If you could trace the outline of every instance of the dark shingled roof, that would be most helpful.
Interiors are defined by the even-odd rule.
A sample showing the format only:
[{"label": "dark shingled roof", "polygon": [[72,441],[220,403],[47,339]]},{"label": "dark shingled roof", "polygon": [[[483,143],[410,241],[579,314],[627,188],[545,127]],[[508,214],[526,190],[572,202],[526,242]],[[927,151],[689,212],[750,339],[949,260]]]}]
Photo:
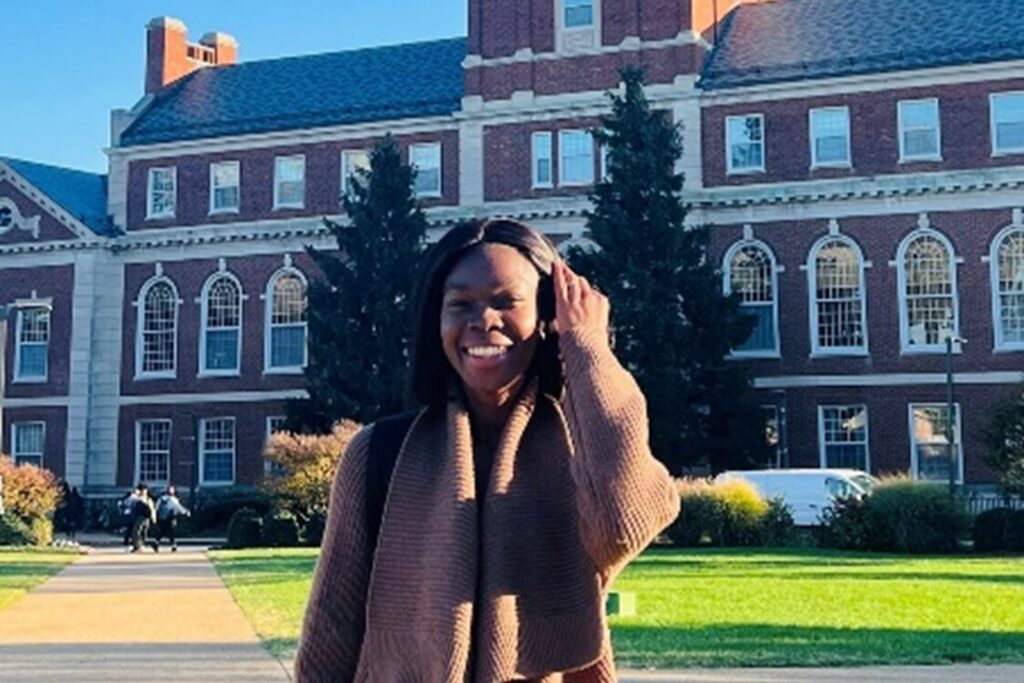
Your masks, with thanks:
[{"label": "dark shingled roof", "polygon": [[778,0],[741,5],[725,19],[718,45],[705,63],[700,86],[709,90],[775,82],[989,62],[1024,58],[1024,3],[1020,0]]},{"label": "dark shingled roof", "polygon": [[464,37],[436,41],[243,63],[236,65],[200,69],[158,93],[152,105],[123,133],[119,144],[126,146],[317,127],[344,124],[451,114],[459,109],[464,90],[461,63],[468,51]]},{"label": "dark shingled roof", "polygon": [[84,224],[95,233],[102,235],[113,234],[107,211],[107,175],[98,174],[11,158],[0,157],[1,160],[66,211]]}]

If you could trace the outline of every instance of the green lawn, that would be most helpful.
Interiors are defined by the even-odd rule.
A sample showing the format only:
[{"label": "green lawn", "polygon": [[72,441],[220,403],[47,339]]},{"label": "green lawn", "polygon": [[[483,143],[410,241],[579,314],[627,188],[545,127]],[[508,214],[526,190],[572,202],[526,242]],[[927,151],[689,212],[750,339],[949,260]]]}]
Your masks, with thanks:
[{"label": "green lawn", "polygon": [[4,608],[31,589],[59,571],[67,564],[74,561],[80,554],[76,551],[66,551],[46,549],[0,547],[0,609]]},{"label": "green lawn", "polygon": [[[638,593],[638,617],[611,619],[616,654],[621,667],[858,665],[880,663],[1024,662],[1024,558],[916,557],[809,550],[680,551],[659,549],[646,552],[617,580],[616,589]],[[287,657],[294,649],[317,551],[299,550],[218,551],[210,554],[240,604],[274,654]]]}]

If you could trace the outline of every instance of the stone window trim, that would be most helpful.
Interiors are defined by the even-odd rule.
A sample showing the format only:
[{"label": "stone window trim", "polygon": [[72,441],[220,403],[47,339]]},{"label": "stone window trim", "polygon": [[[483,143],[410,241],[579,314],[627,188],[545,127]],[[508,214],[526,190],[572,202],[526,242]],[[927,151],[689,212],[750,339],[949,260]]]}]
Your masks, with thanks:
[{"label": "stone window trim", "polygon": [[[830,463],[828,456],[830,447],[833,449],[843,446],[863,447],[863,467],[856,467],[870,473],[870,417],[867,405],[861,404],[823,404],[818,406],[818,429],[819,463],[821,468],[841,468],[847,465]],[[830,419],[838,419],[844,411],[863,415],[863,438],[836,439],[834,434],[830,434],[829,425]],[[855,427],[846,428],[851,437]]]},{"label": "stone window trim", "polygon": [[261,296],[264,302],[264,374],[302,374],[308,362],[308,322],[305,315],[301,324],[305,341],[303,361],[300,365],[276,366],[272,365],[272,343],[274,330],[286,326],[300,326],[297,322],[282,323],[278,324],[273,321],[275,286],[281,278],[290,276],[298,279],[302,286],[303,298],[308,303],[308,280],[302,272],[293,266],[285,266],[276,271],[268,279],[265,291]]},{"label": "stone window trim", "polygon": [[1024,129],[1024,91],[1004,91],[1006,92],[991,93],[989,97],[991,152],[992,157],[1024,154],[1024,140],[1018,144],[1010,146],[999,146],[999,105],[1008,106],[1012,103],[1021,108],[1021,117],[1012,123]]},{"label": "stone window trim", "polygon": [[[173,425],[171,419],[163,418],[148,418],[136,420],[135,425],[135,475],[132,481],[142,481],[161,487],[165,486],[170,482],[171,462],[171,448],[173,441]],[[146,458],[155,459],[159,464],[157,468],[152,468],[144,462]],[[154,469],[161,469],[164,476],[153,476]],[[153,432],[147,434],[148,428],[153,428]]]},{"label": "stone window trim", "polygon": [[[241,165],[239,161],[222,161],[211,163],[209,167],[209,215],[230,214],[238,214],[240,210],[241,188]],[[229,185],[217,186],[217,170],[233,169],[235,174],[236,182],[234,186]],[[235,188],[235,203],[218,206],[217,191],[230,189]]]},{"label": "stone window trim", "polygon": [[[916,99],[900,100],[897,104],[898,142],[899,148],[899,163],[930,162],[942,161],[941,119],[940,104],[938,98],[922,98]],[[922,131],[934,131],[935,143],[935,148],[934,152],[914,154],[907,150],[907,134]],[[913,105],[931,105],[934,110],[934,127],[913,126],[908,120],[909,116],[906,110]]]},{"label": "stone window trim", "polygon": [[[273,210],[288,209],[305,209],[306,177],[306,159],[304,154],[294,154],[296,155],[279,156],[275,157],[274,166],[273,189]],[[288,199],[282,196],[285,183],[293,184],[298,187],[298,192],[302,197],[298,199]],[[282,177],[287,169],[287,164],[295,164],[295,168],[301,168],[300,178],[287,179]]]},{"label": "stone window trim", "polygon": [[[900,348],[902,354],[930,354],[945,353],[945,341],[932,344],[912,344],[909,320],[909,312],[907,292],[908,286],[906,268],[906,257],[908,249],[921,238],[931,238],[940,243],[945,249],[949,271],[952,324],[951,334],[958,338],[960,329],[957,266],[962,260],[957,257],[951,242],[947,237],[932,227],[915,229],[904,238],[899,244],[895,261],[897,275]],[[955,354],[960,352],[960,345],[955,343],[953,349]]]},{"label": "stone window trim", "polygon": [[[911,476],[915,479],[922,479],[920,471],[921,464],[919,455],[921,447],[935,446],[947,449],[945,435],[929,440],[918,441],[915,420],[917,411],[934,410],[944,414],[948,409],[947,403],[929,402],[910,402],[908,406],[908,432],[910,450]],[[964,476],[964,453],[962,437],[962,410],[959,402],[953,402],[953,442],[957,463],[956,483],[962,484]],[[948,472],[945,479],[924,479],[928,481],[948,482]]]},{"label": "stone window trim", "polygon": [[[146,281],[140,288],[134,305],[136,310],[135,361],[135,380],[152,379],[162,379],[175,378],[177,366],[177,336],[180,318],[180,307],[184,302],[180,297],[177,287],[173,281],[165,275],[157,275]],[[171,369],[158,371],[145,370],[145,356],[146,310],[147,297],[157,285],[164,285],[170,288],[173,297],[174,307],[174,315],[172,341],[172,352]]]},{"label": "stone window trim", "polygon": [[[235,416],[212,416],[201,419],[199,423],[199,482],[201,487],[213,487],[230,486],[234,484],[236,479],[237,457],[237,422]],[[231,476],[227,479],[220,478],[216,479],[207,477],[207,459],[214,455],[218,456],[229,455],[231,463]]]},{"label": "stone window trim", "polygon": [[[812,357],[853,356],[865,356],[869,354],[869,336],[867,310],[866,270],[868,266],[860,246],[848,236],[840,234],[828,234],[818,239],[809,252],[806,269],[808,277],[808,291],[809,331]],[[819,330],[820,302],[818,296],[818,261],[822,248],[833,243],[839,243],[851,249],[857,260],[857,268],[859,283],[860,325],[862,344],[847,346],[831,346],[820,342]]]},{"label": "stone window trim", "polygon": [[[852,150],[850,126],[850,115],[849,106],[830,106],[810,109],[808,113],[808,123],[811,165],[811,169],[828,168],[850,168],[852,164]],[[818,158],[817,141],[819,137],[816,133],[815,124],[817,118],[830,114],[841,114],[844,118],[845,155],[843,159],[822,160]],[[834,136],[820,136],[824,137],[836,137]]]},{"label": "stone window trim", "polygon": [[[176,199],[177,193],[176,166],[169,166],[165,167],[152,167],[147,170],[146,220],[154,220],[173,219],[176,215]],[[161,181],[160,174],[168,175],[162,182],[169,183],[170,187],[157,187]]]},{"label": "stone window trim", "polygon": [[[988,259],[990,270],[990,281],[992,309],[994,352],[1015,352],[1024,351],[1024,225],[1014,224],[1004,228],[993,238]],[[1008,328],[1010,323],[1003,315],[1004,310],[1015,308],[1015,304],[1019,312],[1011,321],[1020,328],[1013,334]],[[1012,275],[1009,279],[1003,277],[1004,268],[1008,265],[1003,262],[1005,257],[1012,259],[1015,266]]]},{"label": "stone window trim", "polygon": [[[231,272],[224,269],[216,272],[209,277],[204,284],[198,302],[200,306],[200,337],[199,344],[198,377],[225,377],[240,376],[241,367],[244,321],[244,303],[248,298],[243,289],[240,280]],[[235,286],[238,292],[238,302],[237,325],[213,329],[233,329],[237,331],[236,356],[236,361],[234,369],[210,369],[206,368],[207,339],[210,329],[208,320],[210,295],[212,286],[222,279],[227,279]]]},{"label": "stone window trim", "polygon": [[772,348],[745,351],[737,349],[731,350],[728,357],[736,359],[763,358],[776,359],[781,357],[779,329],[779,294],[778,277],[782,270],[777,261],[774,252],[767,243],[752,237],[741,239],[733,243],[724,255],[722,268],[723,278],[723,293],[727,296],[732,293],[732,270],[733,262],[737,253],[744,249],[755,249],[763,253],[769,260],[771,271],[771,279],[770,284],[772,295],[772,333],[774,344]]},{"label": "stone window trim", "polygon": [[590,0],[591,14],[591,23],[574,26],[568,26],[567,16],[570,10],[587,4],[586,0],[553,0],[555,7],[555,22],[556,52],[563,54],[573,54],[599,51],[602,46],[602,0]]},{"label": "stone window trim", "polygon": [[[10,438],[11,456],[16,466],[25,463],[32,464],[42,467],[44,462],[46,443],[46,422],[39,420],[30,420],[26,421],[12,422],[11,427]],[[38,442],[38,447],[27,449],[23,447],[22,439],[18,438],[22,432],[30,429],[39,431]]]},{"label": "stone window trim", "polygon": [[[52,303],[49,298],[39,300],[25,300],[16,302],[14,371],[11,383],[45,383],[49,381],[49,353],[52,334]],[[27,373],[23,367],[24,356],[30,348],[42,348],[42,373]],[[39,320],[28,321],[29,315],[40,315]]]},{"label": "stone window trim", "polygon": [[[765,118],[762,112],[727,116],[725,120],[725,155],[727,175],[741,175],[762,173],[766,172],[765,150]],[[734,165],[733,147],[738,145],[756,145],[760,148],[759,160],[758,164]],[[750,120],[757,120],[759,124],[759,140],[734,140],[731,133],[733,122],[742,121],[745,127]]]}]

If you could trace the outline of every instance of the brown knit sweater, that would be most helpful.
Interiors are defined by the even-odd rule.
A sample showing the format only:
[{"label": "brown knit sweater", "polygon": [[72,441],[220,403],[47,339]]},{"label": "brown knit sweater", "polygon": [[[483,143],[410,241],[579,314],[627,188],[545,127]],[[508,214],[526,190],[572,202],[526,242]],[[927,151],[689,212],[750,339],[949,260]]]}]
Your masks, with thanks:
[{"label": "brown knit sweater", "polygon": [[600,683],[616,680],[603,602],[614,576],[678,515],[679,499],[667,471],[649,453],[645,400],[631,376],[620,366],[603,338],[571,331],[561,336],[561,349],[566,368],[566,395],[561,403],[537,392],[536,381],[526,390],[511,413],[496,450],[481,511],[476,493],[469,415],[461,401],[452,400],[445,411],[420,413],[398,455],[375,553],[365,538],[364,509],[366,462],[371,427],[359,432],[347,448],[333,486],[327,528],[305,617],[296,666],[297,683],[348,682],[500,683],[515,680],[574,683]]}]

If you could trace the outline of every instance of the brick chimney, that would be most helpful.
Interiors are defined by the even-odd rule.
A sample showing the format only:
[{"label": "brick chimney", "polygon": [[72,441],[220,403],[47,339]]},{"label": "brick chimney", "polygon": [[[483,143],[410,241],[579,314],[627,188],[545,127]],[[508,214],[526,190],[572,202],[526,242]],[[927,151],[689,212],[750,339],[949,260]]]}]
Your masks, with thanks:
[{"label": "brick chimney", "polygon": [[238,46],[234,38],[226,33],[213,32],[205,34],[198,44],[187,42],[187,29],[184,23],[177,19],[165,16],[152,19],[147,26],[147,57],[145,83],[145,94],[152,94],[199,68],[237,63]]}]

